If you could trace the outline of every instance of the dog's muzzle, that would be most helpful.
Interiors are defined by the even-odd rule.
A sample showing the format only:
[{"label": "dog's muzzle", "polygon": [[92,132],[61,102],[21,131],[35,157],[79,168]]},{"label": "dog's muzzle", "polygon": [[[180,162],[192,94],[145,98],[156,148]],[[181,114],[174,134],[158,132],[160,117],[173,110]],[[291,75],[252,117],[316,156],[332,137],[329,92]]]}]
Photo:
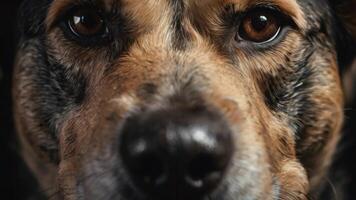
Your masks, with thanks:
[{"label": "dog's muzzle", "polygon": [[199,199],[207,195],[219,186],[227,169],[233,153],[234,146],[231,132],[227,123],[217,112],[211,111],[202,106],[191,108],[175,108],[150,111],[145,111],[128,118],[122,127],[119,147],[122,160],[131,179],[136,187],[150,199]]}]

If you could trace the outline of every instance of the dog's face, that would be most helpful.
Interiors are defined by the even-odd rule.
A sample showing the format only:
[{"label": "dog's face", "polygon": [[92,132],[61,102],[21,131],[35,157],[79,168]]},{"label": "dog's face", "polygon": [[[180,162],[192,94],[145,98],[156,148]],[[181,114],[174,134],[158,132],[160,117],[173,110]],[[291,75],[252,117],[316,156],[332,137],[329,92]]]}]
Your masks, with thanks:
[{"label": "dog's face", "polygon": [[14,97],[16,124],[19,133],[25,159],[47,194],[67,199],[109,199],[132,200],[157,199],[201,199],[224,200],[251,199],[305,199],[320,186],[338,139],[343,117],[343,97],[338,70],[349,62],[346,45],[352,43],[343,22],[336,14],[335,3],[324,0],[152,0],[30,0],[24,2],[20,16],[23,36],[19,48],[14,80]]}]

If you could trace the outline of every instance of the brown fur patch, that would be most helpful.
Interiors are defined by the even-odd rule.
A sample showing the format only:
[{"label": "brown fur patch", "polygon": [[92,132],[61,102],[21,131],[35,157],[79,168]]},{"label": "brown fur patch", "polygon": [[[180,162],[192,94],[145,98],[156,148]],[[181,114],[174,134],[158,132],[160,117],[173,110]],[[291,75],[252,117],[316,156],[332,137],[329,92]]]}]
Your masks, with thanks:
[{"label": "brown fur patch", "polygon": [[[235,146],[234,156],[222,185],[225,189],[223,195],[241,199],[305,199],[321,182],[338,140],[342,122],[343,96],[339,80],[335,54],[325,33],[318,33],[314,42],[304,35],[307,28],[306,14],[297,1],[267,0],[255,0],[183,1],[181,26],[188,38],[181,37],[184,48],[175,48],[175,30],[173,25],[176,9],[165,0],[124,0],[117,3],[113,0],[95,1],[98,8],[107,12],[118,11],[130,28],[124,35],[115,36],[109,45],[89,47],[78,44],[66,36],[61,27],[55,25],[64,11],[83,2],[66,0],[52,2],[46,20],[45,46],[48,54],[46,65],[54,63],[64,70],[64,74],[79,73],[87,80],[85,96],[82,101],[65,112],[56,126],[57,134],[55,140],[47,135],[45,127],[36,119],[31,117],[41,108],[33,109],[37,90],[43,90],[52,85],[35,85],[31,72],[26,66],[30,65],[36,67],[37,57],[31,54],[30,49],[23,49],[29,53],[24,57],[19,56],[15,78],[15,87],[17,126],[25,147],[29,149],[26,157],[38,156],[35,160],[27,159],[39,179],[43,178],[42,186],[53,184],[60,189],[59,199],[79,199],[87,196],[99,199],[109,194],[120,199],[127,199],[117,189],[129,185],[118,149],[121,127],[132,113],[139,114],[145,111],[165,109],[174,106],[205,106],[210,109],[216,109],[229,124]],[[298,27],[288,26],[281,35],[278,41],[264,46],[247,41],[241,45],[228,30],[236,30],[224,21],[225,12],[240,12],[259,5],[273,5],[292,18]],[[38,147],[41,143],[58,145],[59,165],[53,164],[48,171],[40,168],[41,160],[45,160],[47,154]],[[272,108],[266,103],[268,87],[283,90],[273,95],[288,96],[289,103],[286,110]],[[121,50],[117,49],[127,38],[131,43]],[[58,91],[62,87],[60,79],[52,86]],[[296,135],[296,125],[301,125],[302,135]],[[294,77],[297,70],[305,70],[301,77]],[[302,91],[292,90],[306,84]],[[325,43],[314,45],[324,39]],[[55,177],[58,182],[50,184]],[[268,80],[274,84],[268,85]],[[291,84],[291,80],[298,83]],[[49,73],[58,73],[54,70]]]}]

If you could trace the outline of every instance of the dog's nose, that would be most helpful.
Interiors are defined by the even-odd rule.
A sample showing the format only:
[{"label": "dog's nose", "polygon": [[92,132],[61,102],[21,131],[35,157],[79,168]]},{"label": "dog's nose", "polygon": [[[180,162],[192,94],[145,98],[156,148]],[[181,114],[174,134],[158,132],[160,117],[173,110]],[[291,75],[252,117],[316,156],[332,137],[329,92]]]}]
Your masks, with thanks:
[{"label": "dog's nose", "polygon": [[123,161],[135,185],[148,195],[165,199],[185,199],[198,198],[208,193],[218,186],[222,179],[232,155],[233,151],[233,143],[230,128],[218,113],[201,108],[185,108],[145,112],[129,118],[123,126],[120,141],[120,150]]}]

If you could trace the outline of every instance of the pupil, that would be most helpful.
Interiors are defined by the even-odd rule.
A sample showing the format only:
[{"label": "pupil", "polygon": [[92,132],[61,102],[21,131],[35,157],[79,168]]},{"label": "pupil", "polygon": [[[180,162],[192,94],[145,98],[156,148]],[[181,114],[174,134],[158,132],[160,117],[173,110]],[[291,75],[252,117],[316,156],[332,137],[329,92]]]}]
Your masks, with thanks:
[{"label": "pupil", "polygon": [[86,28],[91,29],[96,29],[97,27],[100,23],[96,17],[89,14],[87,15],[80,16],[80,20],[81,22]]},{"label": "pupil", "polygon": [[259,16],[253,18],[251,23],[252,23],[253,28],[258,32],[261,32],[262,31],[267,27],[268,23],[268,19],[267,17],[263,15],[259,15]]}]

